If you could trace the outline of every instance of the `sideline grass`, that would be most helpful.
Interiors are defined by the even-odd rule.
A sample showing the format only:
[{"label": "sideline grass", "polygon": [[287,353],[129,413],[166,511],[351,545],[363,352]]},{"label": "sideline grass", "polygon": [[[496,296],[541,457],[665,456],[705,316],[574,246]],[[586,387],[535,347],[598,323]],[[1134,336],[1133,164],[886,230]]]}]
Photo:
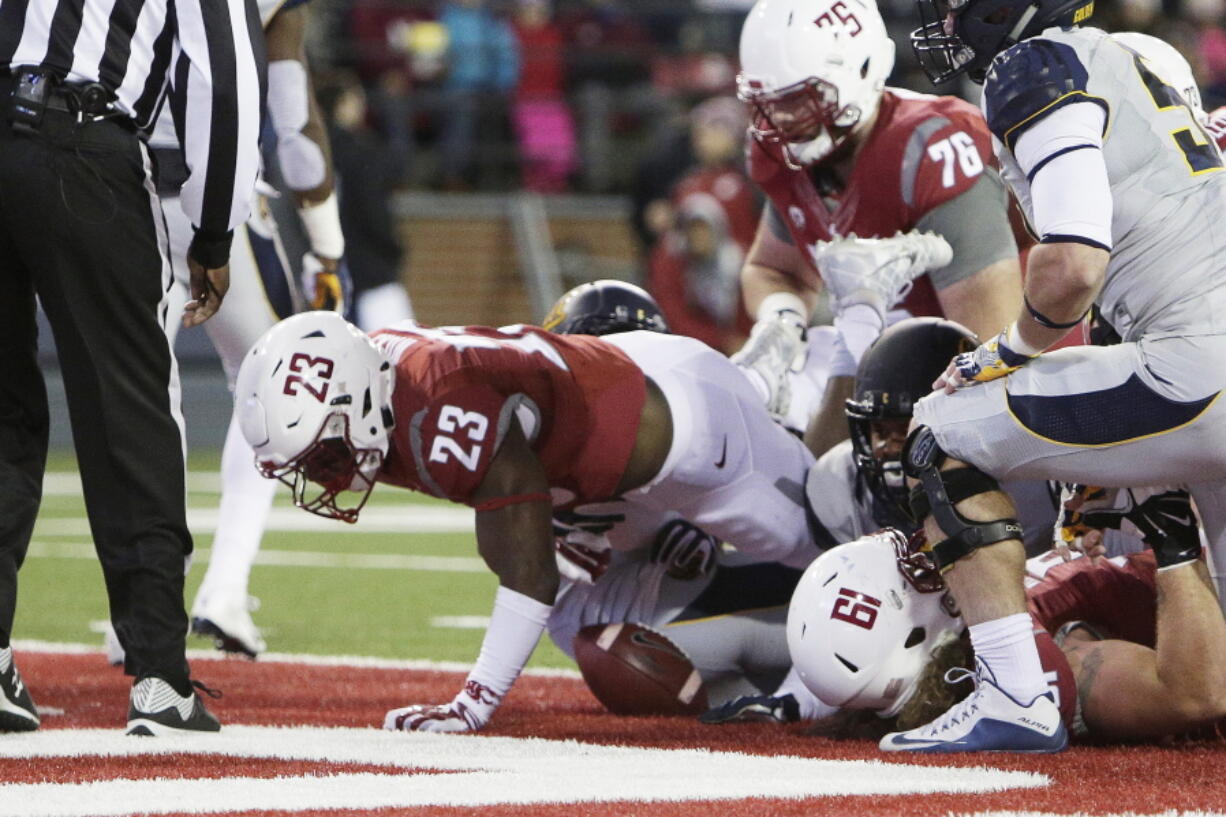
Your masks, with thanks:
[{"label": "sideline grass", "polygon": [[[254,618],[265,631],[270,650],[330,655],[337,654],[473,662],[484,630],[432,626],[435,617],[488,616],[497,582],[492,573],[358,568],[298,567],[257,564],[252,571],[250,590],[262,603]],[[85,519],[84,504],[79,496],[46,496],[33,540],[50,544],[76,543],[77,558],[41,555],[36,547],[21,570],[15,637],[60,642],[100,642],[101,636],[90,631],[90,622],[107,619],[107,608],[100,567],[94,558],[80,558],[81,544],[90,542],[88,536],[48,534],[44,520]],[[325,553],[402,554],[477,558],[475,541],[471,533],[390,534],[362,532],[337,522],[336,532],[269,531],[264,540],[265,550],[298,550]],[[377,505],[440,504],[439,500],[393,489],[379,489],[370,501]],[[544,637],[529,666],[574,667],[573,662]],[[189,508],[215,508],[218,497],[214,490],[192,489],[188,498]],[[190,471],[217,471],[218,452],[197,453],[189,457]],[[77,468],[71,452],[54,451],[47,471],[70,472]],[[191,603],[207,565],[197,559],[187,577],[187,605]],[[195,532],[196,548],[210,548],[212,533]],[[277,507],[290,507],[288,492],[278,492]],[[188,644],[200,647],[204,642],[193,638]]]}]

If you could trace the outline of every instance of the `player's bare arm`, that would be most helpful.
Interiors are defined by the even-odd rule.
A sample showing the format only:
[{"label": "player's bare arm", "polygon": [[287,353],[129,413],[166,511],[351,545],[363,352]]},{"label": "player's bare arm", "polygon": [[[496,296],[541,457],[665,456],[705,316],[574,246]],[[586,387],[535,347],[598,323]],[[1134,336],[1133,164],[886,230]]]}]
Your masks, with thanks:
[{"label": "player's bare arm", "polygon": [[476,532],[479,554],[498,577],[501,585],[545,604],[553,604],[559,581],[554,557],[548,482],[537,457],[530,447],[517,421],[513,421],[481,484],[473,496],[473,504],[477,507]]},{"label": "player's bare arm", "polygon": [[763,211],[754,240],[747,254],[741,275],[742,291],[746,308],[750,315],[757,315],[764,299],[773,293],[782,292],[790,293],[801,299],[807,311],[806,316],[815,308],[820,286],[806,274],[805,263],[800,251],[785,228],[775,223],[768,205]]},{"label": "player's bare arm", "polygon": [[330,145],[326,130],[315,96],[304,46],[307,17],[307,6],[297,6],[277,12],[265,29],[269,63],[269,85],[268,114],[277,138],[278,161],[282,174],[294,197],[311,249],[304,261],[305,290],[313,308],[329,308],[344,311],[345,283],[336,277],[345,246],[339,220]]},{"label": "player's bare arm", "polygon": [[305,111],[298,116],[305,115],[305,121],[298,131],[318,149],[321,162],[312,172],[323,175],[315,185],[304,189],[295,187],[293,193],[299,205],[322,202],[335,191],[329,139],[315,98],[304,46],[307,21],[307,7],[301,5],[278,12],[266,26],[265,35],[269,62],[291,61],[302,67],[300,75],[294,68],[294,75],[281,78],[283,82],[295,86],[275,91],[270,87],[270,97],[275,93],[292,93],[301,96],[305,90]]},{"label": "player's bare arm", "polygon": [[973,275],[937,291],[936,295],[945,317],[966,327],[981,338],[993,337],[1001,331],[1017,313],[1022,297],[1020,268],[1017,259],[1013,257],[994,262]]},{"label": "player's bare arm", "polygon": [[1157,649],[1121,640],[1094,641],[1081,630],[1075,630],[1063,647],[1077,681],[1078,695],[1087,728],[1097,736],[1128,738],[1161,736],[1187,731],[1226,717],[1226,689],[1220,681],[1226,676],[1226,623],[1216,601],[1205,564],[1198,561],[1159,571],[1156,578],[1158,596]]}]

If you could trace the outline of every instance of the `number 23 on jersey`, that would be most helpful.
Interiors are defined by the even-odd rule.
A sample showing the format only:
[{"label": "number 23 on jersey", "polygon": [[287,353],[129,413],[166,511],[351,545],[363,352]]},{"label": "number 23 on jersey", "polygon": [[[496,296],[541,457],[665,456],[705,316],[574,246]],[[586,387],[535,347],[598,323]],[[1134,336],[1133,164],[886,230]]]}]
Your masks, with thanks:
[{"label": "number 23 on jersey", "polygon": [[469,471],[476,471],[489,427],[489,420],[485,415],[475,412],[467,411],[455,405],[447,404],[442,406],[437,423],[437,431],[430,450],[429,461],[437,463],[450,463],[453,458]]}]

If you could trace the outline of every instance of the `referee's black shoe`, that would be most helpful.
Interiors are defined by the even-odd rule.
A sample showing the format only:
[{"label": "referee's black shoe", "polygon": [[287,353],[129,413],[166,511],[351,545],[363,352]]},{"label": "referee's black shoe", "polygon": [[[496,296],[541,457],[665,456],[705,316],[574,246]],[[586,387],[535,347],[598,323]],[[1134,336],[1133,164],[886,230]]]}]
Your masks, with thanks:
[{"label": "referee's black shoe", "polygon": [[14,662],[11,647],[0,649],[0,732],[34,731],[39,727],[40,721],[34,704],[28,690],[24,684]]},{"label": "referee's black shoe", "polygon": [[[152,676],[139,679],[132,688],[126,734],[142,736],[160,736],[201,732],[219,732],[221,727],[218,719],[207,710],[199,694],[194,690],[186,697],[182,696],[164,679]],[[215,697],[220,697],[220,693],[216,693],[198,682],[192,682],[194,686]]]}]

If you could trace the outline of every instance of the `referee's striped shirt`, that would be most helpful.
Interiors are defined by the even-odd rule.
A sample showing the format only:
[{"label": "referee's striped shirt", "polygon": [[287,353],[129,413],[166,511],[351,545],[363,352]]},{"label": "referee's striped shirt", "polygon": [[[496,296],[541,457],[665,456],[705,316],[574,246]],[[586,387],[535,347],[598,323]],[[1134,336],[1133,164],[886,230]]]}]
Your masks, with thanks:
[{"label": "referee's striped shirt", "polygon": [[129,115],[141,133],[148,134],[167,95],[181,135],[183,155],[192,174],[180,192],[183,208],[199,231],[216,239],[241,224],[249,214],[259,163],[259,131],[266,77],[262,28],[254,2],[242,0],[0,0],[0,73],[15,73],[19,68],[38,67],[71,82],[99,82],[116,96],[115,106]]}]

